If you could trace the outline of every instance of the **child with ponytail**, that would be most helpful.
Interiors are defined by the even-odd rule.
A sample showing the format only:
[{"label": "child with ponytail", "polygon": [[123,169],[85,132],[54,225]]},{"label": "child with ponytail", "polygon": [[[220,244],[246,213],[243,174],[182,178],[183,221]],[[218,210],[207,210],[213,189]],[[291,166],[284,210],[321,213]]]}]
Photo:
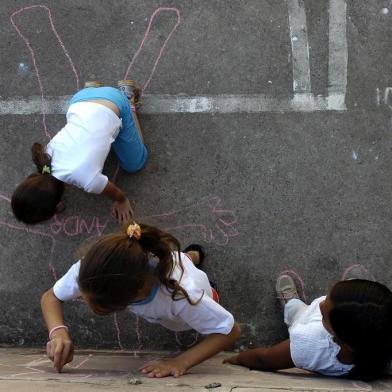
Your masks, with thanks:
[{"label": "child with ponytail", "polygon": [[316,299],[308,306],[299,297],[295,283],[289,275],[283,274],[277,280],[277,294],[284,308],[284,320],[289,329],[289,339],[267,348],[257,348],[243,352],[223,362],[261,370],[278,370],[296,367],[317,372],[327,376],[347,376],[364,380],[373,380],[384,375],[389,367],[392,357],[392,293],[386,286],[370,280],[353,278],[336,283],[327,295]]},{"label": "child with ponytail", "polygon": [[149,377],[181,376],[189,369],[219,352],[230,347],[239,336],[240,330],[232,315],[218,303],[219,297],[211,285],[206,274],[197,267],[204,260],[204,251],[200,245],[190,245],[181,253],[179,241],[171,235],[152,226],[133,223],[122,232],[101,237],[87,252],[83,258],[72,266],[66,274],[50,289],[42,296],[41,303],[43,313],[49,333],[47,348],[48,357],[54,362],[54,367],[59,371],[73,359],[73,346],[68,329],[64,322],[63,303],[81,296],[96,314],[105,315],[126,309],[153,323],[157,323],[173,331],[195,330],[206,337],[201,342],[175,358],[145,365],[139,370]]},{"label": "child with ponytail", "polygon": [[140,92],[136,86],[131,91],[130,81],[120,81],[121,91],[111,87],[89,87],[81,90],[72,97],[66,116],[67,123],[46,146],[34,142],[32,149],[32,158],[37,168],[37,172],[28,176],[14,191],[11,202],[12,209],[16,218],[28,224],[35,224],[48,219],[65,207],[61,202],[65,183],[84,189],[86,192],[104,195],[113,201],[112,213],[121,222],[128,221],[133,214],[128,197],[102,173],[103,167],[111,146],[116,154],[121,167],[128,172],[135,172],[142,168],[147,158],[147,153],[136,114],[134,102]]}]

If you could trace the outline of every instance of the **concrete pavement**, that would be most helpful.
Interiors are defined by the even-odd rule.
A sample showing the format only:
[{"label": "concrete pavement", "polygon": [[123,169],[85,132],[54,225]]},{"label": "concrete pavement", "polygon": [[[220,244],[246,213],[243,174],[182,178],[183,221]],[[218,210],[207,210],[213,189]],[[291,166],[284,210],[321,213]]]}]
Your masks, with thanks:
[{"label": "concrete pavement", "polygon": [[[27,349],[0,349],[0,391],[14,392],[71,391],[160,391],[164,392],[179,391],[207,391],[206,386],[216,383],[221,385],[209,390],[219,392],[251,392],[284,391],[341,392],[345,391],[362,392],[386,392],[392,390],[392,378],[371,383],[318,376],[298,369],[283,371],[277,373],[253,371],[240,367],[229,365],[223,365],[221,360],[230,353],[223,353],[195,367],[188,374],[177,379],[170,377],[162,379],[151,379],[144,377],[138,373],[137,369],[144,362],[163,357],[171,354],[162,352],[87,351],[78,351],[71,366],[67,366],[61,374],[55,373],[49,361],[41,350]],[[136,379],[142,383],[135,385],[129,384]]]}]

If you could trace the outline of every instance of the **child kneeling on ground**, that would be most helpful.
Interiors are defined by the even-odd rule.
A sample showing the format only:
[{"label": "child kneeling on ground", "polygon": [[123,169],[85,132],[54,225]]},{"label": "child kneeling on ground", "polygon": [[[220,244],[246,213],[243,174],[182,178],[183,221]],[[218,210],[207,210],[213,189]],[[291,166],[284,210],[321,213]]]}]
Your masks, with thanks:
[{"label": "child kneeling on ground", "polygon": [[212,288],[206,274],[197,267],[204,260],[204,252],[200,245],[189,245],[182,253],[177,239],[171,235],[154,227],[137,223],[129,225],[122,233],[103,236],[91,247],[83,258],[72,266],[60,280],[42,296],[41,303],[43,313],[49,332],[49,341],[47,345],[47,355],[54,363],[54,367],[59,371],[73,359],[73,345],[64,321],[63,302],[82,297],[96,314],[106,315],[127,308],[132,312],[152,323],[158,323],[173,331],[183,331],[193,329],[207,337],[201,342],[174,358],[144,365],[140,371],[150,377],[181,376],[189,369],[232,345],[239,337],[240,329],[233,316],[218,303],[219,297],[216,290]]},{"label": "child kneeling on ground", "polygon": [[338,282],[332,288],[328,295],[316,299],[308,306],[300,299],[294,281],[289,275],[281,275],[277,282],[277,294],[284,307],[284,320],[289,329],[289,339],[268,348],[258,348],[246,351],[225,360],[224,362],[261,370],[277,370],[295,367],[317,372],[329,376],[348,376],[365,380],[371,380],[380,377],[385,373],[392,358],[392,293],[387,287],[379,283],[362,279],[352,279]]}]

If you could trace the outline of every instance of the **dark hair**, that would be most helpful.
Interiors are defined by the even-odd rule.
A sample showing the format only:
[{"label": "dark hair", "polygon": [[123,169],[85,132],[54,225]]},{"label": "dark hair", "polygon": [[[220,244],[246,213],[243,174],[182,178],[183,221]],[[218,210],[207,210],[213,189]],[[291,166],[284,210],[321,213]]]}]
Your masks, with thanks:
[{"label": "dark hair", "polygon": [[[131,238],[127,235],[125,226],[122,232],[106,235],[93,244],[81,261],[78,282],[81,292],[87,296],[88,302],[96,314],[107,314],[124,309],[137,295],[139,291],[143,287],[148,275],[155,275],[171,294],[172,300],[187,299],[189,303],[194,304],[185,289],[180,286],[178,281],[170,278],[174,268],[173,251],[179,252],[180,242],[172,235],[152,226],[140,224],[141,230],[140,239]],[[159,260],[153,271],[149,265],[149,260],[154,256]],[[182,272],[185,272],[179,257],[179,265]]]},{"label": "dark hair", "polygon": [[28,224],[34,224],[51,218],[56,212],[56,208],[62,197],[64,189],[64,183],[45,171],[46,167],[51,171],[51,156],[45,152],[44,147],[38,143],[34,143],[32,147],[32,159],[36,166],[38,173],[31,174],[21,183],[17,187],[12,195],[11,206],[14,214],[17,219]]},{"label": "dark hair", "polygon": [[384,374],[392,358],[392,292],[385,286],[376,282],[358,279],[338,282],[330,291],[330,299],[332,303],[332,308],[329,315],[332,328],[338,338],[352,349],[354,358],[354,367],[350,376],[364,380],[373,380]]}]

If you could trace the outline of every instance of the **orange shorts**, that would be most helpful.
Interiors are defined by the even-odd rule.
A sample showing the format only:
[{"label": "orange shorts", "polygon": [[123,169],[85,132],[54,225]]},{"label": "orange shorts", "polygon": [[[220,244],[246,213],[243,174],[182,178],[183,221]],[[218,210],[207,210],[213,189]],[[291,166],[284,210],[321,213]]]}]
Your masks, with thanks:
[{"label": "orange shorts", "polygon": [[220,303],[220,297],[217,291],[213,288],[210,288],[212,289],[212,298],[215,302]]}]

